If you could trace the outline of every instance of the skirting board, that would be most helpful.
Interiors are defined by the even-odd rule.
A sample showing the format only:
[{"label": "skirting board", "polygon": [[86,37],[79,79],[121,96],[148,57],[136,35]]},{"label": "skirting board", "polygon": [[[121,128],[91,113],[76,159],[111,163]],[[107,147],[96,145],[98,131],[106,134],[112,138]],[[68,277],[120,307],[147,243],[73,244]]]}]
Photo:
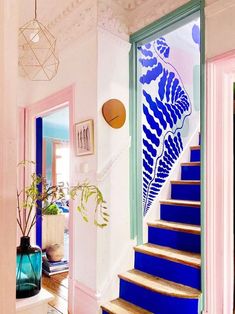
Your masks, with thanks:
[{"label": "skirting board", "polygon": [[99,313],[100,305],[100,298],[96,293],[94,290],[88,288],[82,284],[77,282],[78,281],[74,281],[74,287],[73,312],[71,313],[82,314],[94,314]]}]

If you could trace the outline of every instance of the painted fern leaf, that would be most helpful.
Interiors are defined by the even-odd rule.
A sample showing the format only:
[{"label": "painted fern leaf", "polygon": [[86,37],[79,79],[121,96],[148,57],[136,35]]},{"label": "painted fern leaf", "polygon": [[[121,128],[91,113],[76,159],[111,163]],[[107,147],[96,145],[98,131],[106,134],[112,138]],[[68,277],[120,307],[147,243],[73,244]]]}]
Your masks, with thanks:
[{"label": "painted fern leaf", "polygon": [[142,100],[143,116],[142,120],[143,136],[143,200],[144,214],[146,214],[169,174],[173,166],[183,149],[182,139],[180,131],[184,124],[185,119],[191,114],[191,105],[190,100],[179,74],[175,68],[167,61],[170,53],[170,48],[165,39],[162,37],[155,41],[139,48],[139,52],[140,56],[139,61],[142,66],[142,72],[139,80],[142,85]]}]

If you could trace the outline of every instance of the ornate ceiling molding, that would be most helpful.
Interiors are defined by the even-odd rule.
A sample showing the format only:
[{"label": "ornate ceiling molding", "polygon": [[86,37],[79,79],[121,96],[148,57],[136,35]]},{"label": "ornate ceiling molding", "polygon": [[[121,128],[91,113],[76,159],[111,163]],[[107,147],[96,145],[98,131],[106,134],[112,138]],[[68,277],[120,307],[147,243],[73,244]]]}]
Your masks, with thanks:
[{"label": "ornate ceiling molding", "polygon": [[47,26],[48,28],[49,29],[54,27],[60,23],[65,19],[69,17],[78,9],[86,2],[88,2],[85,0],[75,0],[71,2],[64,8],[63,8],[61,12],[49,22]]},{"label": "ornate ceiling molding", "polygon": [[[57,40],[57,48],[60,52],[62,50],[89,31],[97,26],[97,11],[98,5],[97,0],[74,0],[70,1],[58,0],[50,0],[44,4],[39,6],[39,18],[47,27]],[[22,5],[21,18],[20,20],[23,25],[29,17],[30,13],[32,10],[31,6],[28,10],[26,6],[28,0],[22,0],[25,5]]]},{"label": "ornate ceiling molding", "polygon": [[[128,40],[130,34],[138,30],[174,10],[178,7],[188,2],[190,0],[102,0],[50,0],[41,7],[40,16],[42,16],[42,22],[46,24],[51,33],[57,38],[57,42],[58,50],[62,50],[89,31],[94,28],[99,27],[108,31],[123,39]],[[31,8],[27,10],[27,0],[23,0],[21,22],[28,18]],[[216,0],[206,0],[210,4],[216,2]]]},{"label": "ornate ceiling molding", "polygon": [[104,29],[109,31],[114,34],[124,39],[128,39],[129,35],[128,31],[129,31],[127,22],[128,20],[128,15],[126,11],[118,2],[118,0],[117,1],[109,0],[99,0],[98,5],[98,26]]},{"label": "ornate ceiling molding", "polygon": [[130,23],[129,24],[129,34],[131,34],[137,31],[162,17],[167,14],[173,11],[177,8],[186,3],[190,1],[188,0],[177,0],[171,1],[161,0],[155,1],[157,0],[147,0],[140,6],[142,7],[139,6],[134,10],[130,12],[129,19]]},{"label": "ornate ceiling molding", "polygon": [[84,34],[88,32],[97,25],[97,0],[74,0],[66,7],[52,20],[48,23],[48,27],[51,32],[54,33],[57,39],[58,49],[62,50],[66,47]]}]

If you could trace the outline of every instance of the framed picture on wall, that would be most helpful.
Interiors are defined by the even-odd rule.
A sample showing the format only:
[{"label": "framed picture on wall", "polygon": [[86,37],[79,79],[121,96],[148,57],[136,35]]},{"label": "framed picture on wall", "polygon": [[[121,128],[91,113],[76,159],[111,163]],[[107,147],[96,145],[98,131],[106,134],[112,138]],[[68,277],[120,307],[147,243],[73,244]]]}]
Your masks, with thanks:
[{"label": "framed picture on wall", "polygon": [[92,118],[88,120],[82,121],[76,124],[75,125],[75,150],[76,156],[80,156],[92,154],[94,153],[94,124]]}]

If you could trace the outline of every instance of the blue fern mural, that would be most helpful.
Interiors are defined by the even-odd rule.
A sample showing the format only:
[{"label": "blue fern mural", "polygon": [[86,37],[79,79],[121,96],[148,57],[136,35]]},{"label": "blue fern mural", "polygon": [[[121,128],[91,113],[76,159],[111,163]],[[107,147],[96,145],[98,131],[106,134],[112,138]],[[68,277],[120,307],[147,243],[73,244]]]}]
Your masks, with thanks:
[{"label": "blue fern mural", "polygon": [[139,47],[140,56],[139,61],[142,66],[139,81],[142,86],[142,103],[143,109],[142,124],[143,138],[142,142],[143,154],[143,201],[144,215],[146,214],[167,178],[173,166],[183,149],[183,145],[181,131],[184,125],[185,119],[191,114],[192,110],[191,101],[180,76],[176,69],[168,60],[170,53],[170,48],[165,38],[161,37],[155,41]]},{"label": "blue fern mural", "polygon": [[194,24],[192,28],[192,38],[195,43],[198,44],[200,50],[200,29],[198,25],[196,24]]}]

